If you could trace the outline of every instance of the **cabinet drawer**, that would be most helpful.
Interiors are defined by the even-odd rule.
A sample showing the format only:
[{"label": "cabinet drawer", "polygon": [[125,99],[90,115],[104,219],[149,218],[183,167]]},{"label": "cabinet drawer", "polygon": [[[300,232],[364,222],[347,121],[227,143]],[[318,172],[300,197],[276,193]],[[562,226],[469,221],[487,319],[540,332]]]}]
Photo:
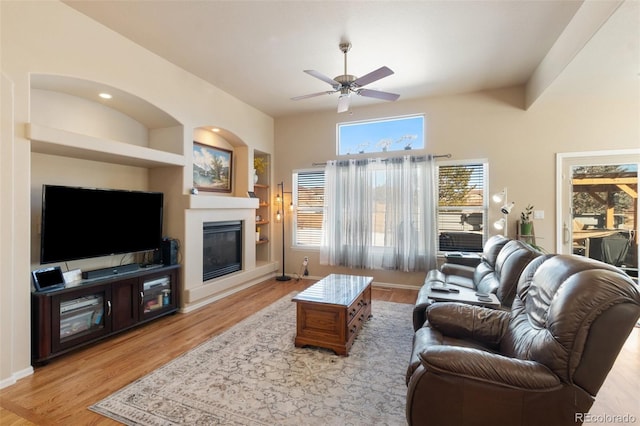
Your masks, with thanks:
[{"label": "cabinet drawer", "polygon": [[359,313],[364,309],[370,313],[371,309],[371,290],[369,286],[347,309],[347,314],[348,322],[358,317]]},{"label": "cabinet drawer", "polygon": [[350,347],[353,340],[362,327],[365,322],[368,318],[368,316],[366,313],[366,309],[361,309],[358,315],[349,322],[347,330],[347,336],[348,346]]}]

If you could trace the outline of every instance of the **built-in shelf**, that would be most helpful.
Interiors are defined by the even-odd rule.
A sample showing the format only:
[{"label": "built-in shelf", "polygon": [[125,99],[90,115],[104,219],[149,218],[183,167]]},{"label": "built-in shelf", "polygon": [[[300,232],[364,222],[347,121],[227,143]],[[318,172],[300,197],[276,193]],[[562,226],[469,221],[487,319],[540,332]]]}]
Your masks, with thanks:
[{"label": "built-in shelf", "polygon": [[67,131],[33,123],[28,123],[25,130],[27,138],[31,140],[31,152],[110,163],[150,168],[172,166],[185,166],[185,156],[169,152],[112,140]]},{"label": "built-in shelf", "polygon": [[256,209],[256,227],[259,234],[259,239],[256,243],[256,262],[268,262],[271,257],[269,239],[271,232],[269,224],[271,215],[270,204],[270,188],[268,184],[270,180],[270,164],[271,160],[269,155],[255,151],[254,158],[258,158],[263,160],[264,169],[257,173],[259,183],[254,183],[254,190],[259,202]]}]

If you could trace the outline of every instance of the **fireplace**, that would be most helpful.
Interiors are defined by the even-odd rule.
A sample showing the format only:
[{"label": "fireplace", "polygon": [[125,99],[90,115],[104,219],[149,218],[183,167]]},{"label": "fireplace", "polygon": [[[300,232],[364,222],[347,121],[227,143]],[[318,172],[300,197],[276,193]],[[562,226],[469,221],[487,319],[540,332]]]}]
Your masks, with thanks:
[{"label": "fireplace", "polygon": [[227,221],[223,222],[205,222],[203,225],[203,281],[205,281],[241,270],[242,268],[242,221]]}]

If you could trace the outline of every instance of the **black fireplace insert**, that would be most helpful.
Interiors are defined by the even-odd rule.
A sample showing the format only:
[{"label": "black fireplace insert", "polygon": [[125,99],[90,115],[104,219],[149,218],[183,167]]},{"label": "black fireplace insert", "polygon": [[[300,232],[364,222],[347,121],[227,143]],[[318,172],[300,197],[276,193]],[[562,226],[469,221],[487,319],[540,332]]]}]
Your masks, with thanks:
[{"label": "black fireplace insert", "polygon": [[242,270],[242,221],[227,221],[223,222],[207,222],[203,224],[203,281],[205,281],[238,271]]}]

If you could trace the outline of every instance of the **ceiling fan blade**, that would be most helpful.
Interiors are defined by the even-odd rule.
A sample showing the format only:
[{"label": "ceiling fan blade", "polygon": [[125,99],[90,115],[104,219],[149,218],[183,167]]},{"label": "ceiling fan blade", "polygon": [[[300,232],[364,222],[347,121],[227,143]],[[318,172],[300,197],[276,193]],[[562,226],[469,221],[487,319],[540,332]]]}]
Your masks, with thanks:
[{"label": "ceiling fan blade", "polygon": [[388,92],[384,92],[375,90],[367,89],[361,89],[356,92],[362,96],[375,98],[390,101],[394,101],[398,99],[401,95]]},{"label": "ceiling fan blade", "polygon": [[395,73],[392,70],[385,66],[382,67],[367,74],[355,80],[353,84],[361,87],[383,78]]},{"label": "ceiling fan blade", "polygon": [[321,92],[320,92],[304,95],[291,98],[291,100],[298,100],[310,98],[327,94],[331,94],[336,92],[334,91],[323,91]]},{"label": "ceiling fan blade", "polygon": [[348,94],[342,94],[344,95],[340,95],[338,102],[337,113],[341,113],[345,112],[349,110],[350,100],[350,95]]},{"label": "ceiling fan blade", "polygon": [[332,79],[317,71],[313,70],[304,70],[304,72],[329,84],[332,86],[340,86],[340,83]]}]

